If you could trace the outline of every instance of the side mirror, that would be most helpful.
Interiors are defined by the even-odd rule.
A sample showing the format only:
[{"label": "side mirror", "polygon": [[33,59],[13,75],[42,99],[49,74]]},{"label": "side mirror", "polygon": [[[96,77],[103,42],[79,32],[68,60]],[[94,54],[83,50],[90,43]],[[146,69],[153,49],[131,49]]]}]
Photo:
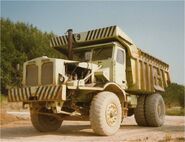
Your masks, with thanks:
[{"label": "side mirror", "polygon": [[20,64],[17,64],[16,66],[16,70],[19,71],[20,69]]}]

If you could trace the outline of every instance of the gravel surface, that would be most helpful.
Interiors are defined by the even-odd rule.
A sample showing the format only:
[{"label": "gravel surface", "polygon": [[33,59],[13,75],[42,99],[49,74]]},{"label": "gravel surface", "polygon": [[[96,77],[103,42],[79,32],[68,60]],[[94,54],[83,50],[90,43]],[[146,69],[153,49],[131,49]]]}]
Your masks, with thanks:
[{"label": "gravel surface", "polygon": [[[184,127],[185,127],[185,116],[166,116],[165,126],[160,127],[156,128],[148,127],[141,127],[137,126],[133,116],[125,119],[124,120],[119,130],[115,135],[106,137],[104,136],[98,136],[94,134],[92,130],[88,121],[84,122],[82,121],[64,121],[62,127],[58,131],[50,133],[41,133],[37,131],[33,128],[29,119],[25,120],[14,121],[10,123],[6,124],[0,126],[1,128],[1,141],[4,142],[68,142],[95,142],[112,142],[110,141],[119,142],[123,141],[134,142],[139,142],[143,141],[148,142],[153,142],[157,141],[162,142],[168,142],[174,141],[181,142],[185,141]],[[20,113],[19,116],[20,118]]]}]

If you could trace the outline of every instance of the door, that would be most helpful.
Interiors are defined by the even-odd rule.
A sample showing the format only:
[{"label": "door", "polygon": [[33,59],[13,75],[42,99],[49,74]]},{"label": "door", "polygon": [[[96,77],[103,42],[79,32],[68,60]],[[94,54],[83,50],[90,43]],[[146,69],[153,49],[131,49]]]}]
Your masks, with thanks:
[{"label": "door", "polygon": [[117,83],[124,88],[126,87],[126,59],[125,50],[121,48],[117,48],[116,56],[115,69],[115,79],[116,83]]}]

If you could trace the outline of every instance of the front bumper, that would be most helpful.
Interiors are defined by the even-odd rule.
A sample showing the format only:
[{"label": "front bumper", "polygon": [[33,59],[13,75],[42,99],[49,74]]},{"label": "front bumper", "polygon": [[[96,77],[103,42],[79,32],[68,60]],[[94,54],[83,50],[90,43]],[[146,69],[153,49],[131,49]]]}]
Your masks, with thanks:
[{"label": "front bumper", "polygon": [[57,101],[66,100],[66,85],[44,85],[46,86],[29,87],[12,88],[8,90],[8,101],[11,102],[25,102],[42,101]]}]

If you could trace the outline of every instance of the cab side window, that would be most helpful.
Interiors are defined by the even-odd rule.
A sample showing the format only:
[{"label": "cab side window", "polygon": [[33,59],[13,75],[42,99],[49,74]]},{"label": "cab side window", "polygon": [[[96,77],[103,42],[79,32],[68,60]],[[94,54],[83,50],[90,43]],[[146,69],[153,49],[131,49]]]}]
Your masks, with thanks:
[{"label": "cab side window", "polygon": [[124,52],[121,50],[119,49],[118,48],[117,53],[116,61],[121,64],[124,64]]}]

